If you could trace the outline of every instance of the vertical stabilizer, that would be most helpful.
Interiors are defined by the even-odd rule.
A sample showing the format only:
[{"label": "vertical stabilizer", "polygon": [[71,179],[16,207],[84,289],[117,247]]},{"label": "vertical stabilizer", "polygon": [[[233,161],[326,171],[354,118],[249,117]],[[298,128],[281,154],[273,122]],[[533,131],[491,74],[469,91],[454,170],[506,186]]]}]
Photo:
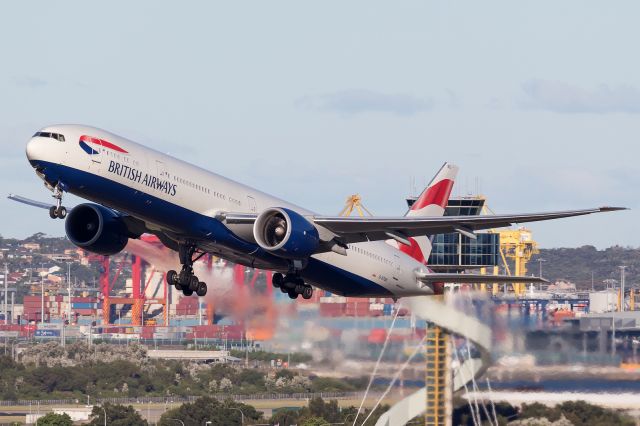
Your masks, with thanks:
[{"label": "vertical stabilizer", "polygon": [[[457,173],[459,168],[455,165],[450,163],[445,163],[408,211],[405,216],[412,217],[439,216],[443,215],[453,187]],[[403,244],[398,244],[398,249],[422,263],[426,264],[431,251],[431,242],[425,235],[420,237],[410,238],[411,246]]]}]

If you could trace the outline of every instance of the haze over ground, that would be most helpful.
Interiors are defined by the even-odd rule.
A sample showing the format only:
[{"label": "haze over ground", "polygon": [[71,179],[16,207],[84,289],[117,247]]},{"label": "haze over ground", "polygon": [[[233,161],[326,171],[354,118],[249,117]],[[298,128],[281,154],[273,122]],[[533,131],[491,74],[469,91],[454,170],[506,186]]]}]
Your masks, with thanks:
[{"label": "haze over ground", "polygon": [[[63,236],[63,222],[49,220],[46,212],[13,203],[3,198],[10,192],[42,200],[51,199],[23,156],[25,143],[38,128],[53,123],[82,123],[101,127],[322,213],[338,213],[348,194],[360,193],[369,209],[379,215],[403,214],[412,175],[419,190],[445,160],[462,166],[456,194],[480,191],[488,197],[493,210],[500,213],[580,208],[607,204],[632,207],[631,211],[530,225],[543,247],[616,244],[638,246],[639,211],[640,59],[635,53],[640,3],[621,1],[614,7],[598,1],[565,1],[541,1],[527,4],[503,1],[444,3],[416,1],[390,4],[379,2],[275,2],[246,4],[226,3],[112,2],[108,4],[21,2],[6,5],[0,23],[3,56],[0,71],[0,181],[1,235],[23,237],[40,231]],[[80,201],[67,196],[69,207]]]}]

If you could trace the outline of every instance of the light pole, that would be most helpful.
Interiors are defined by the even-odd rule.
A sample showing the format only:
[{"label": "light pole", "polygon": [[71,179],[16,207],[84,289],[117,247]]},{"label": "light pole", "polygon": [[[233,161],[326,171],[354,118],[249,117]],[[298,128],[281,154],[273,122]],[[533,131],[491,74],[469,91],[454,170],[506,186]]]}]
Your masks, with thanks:
[{"label": "light pole", "polygon": [[107,424],[107,416],[106,411],[104,407],[105,406],[98,406],[103,410],[104,414],[104,426],[108,425]]},{"label": "light pole", "polygon": [[[181,423],[182,426],[185,426],[184,422],[182,420],[175,418],[168,418],[168,420],[173,420]],[[209,424],[212,422],[207,422],[207,424]]]},{"label": "light pole", "polygon": [[229,409],[239,411],[241,415],[241,425],[244,425],[244,415],[242,411],[238,408],[230,407],[228,407]]},{"label": "light pole", "polygon": [[[7,263],[5,263],[4,272],[4,325],[8,324],[8,272],[8,268]],[[13,318],[13,308],[12,306],[12,320]]]},{"label": "light pole", "polygon": [[67,315],[67,319],[69,322],[70,325],[71,323],[71,301],[72,303],[71,296],[71,290],[70,271],[70,267],[72,262],[66,262],[68,267],[67,276],[68,297],[69,298],[68,305]]},{"label": "light pole", "polygon": [[41,319],[40,323],[43,324],[44,322],[44,264],[41,264]]},{"label": "light pole", "polygon": [[621,286],[620,293],[621,291],[620,300],[620,311],[623,312],[625,311],[625,272],[626,266],[624,265],[619,266],[619,267],[621,271]]},{"label": "light pole", "polygon": [[545,259],[541,258],[538,259],[539,267],[539,278],[542,278],[542,263],[546,261]]}]

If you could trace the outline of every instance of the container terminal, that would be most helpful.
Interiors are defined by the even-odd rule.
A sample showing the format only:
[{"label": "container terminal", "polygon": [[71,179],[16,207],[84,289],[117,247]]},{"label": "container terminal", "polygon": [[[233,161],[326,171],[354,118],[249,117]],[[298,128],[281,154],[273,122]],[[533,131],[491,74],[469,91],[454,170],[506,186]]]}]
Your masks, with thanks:
[{"label": "container terminal", "polygon": [[[45,254],[37,240],[3,248],[0,254],[5,262],[20,260],[28,265],[36,253],[50,262],[11,271],[6,265],[0,281],[0,337],[11,352],[32,341],[77,341],[140,342],[153,349],[155,356],[171,357],[166,350],[196,346],[221,349],[214,355],[190,353],[206,362],[241,362],[230,355],[230,350],[311,351],[316,359],[343,364],[334,371],[350,372],[351,366],[338,360],[358,359],[365,373],[380,356],[380,375],[391,379],[397,367],[393,364],[417,345],[423,345],[425,363],[411,364],[401,373],[401,386],[432,388],[425,396],[427,424],[445,424],[450,415],[452,391],[457,387],[449,379],[465,362],[454,358],[475,342],[426,318],[412,306],[386,298],[346,298],[316,289],[311,299],[293,302],[271,284],[271,273],[225,262],[207,255],[193,267],[213,285],[205,298],[188,297],[165,283],[165,274],[178,260],[155,236],[144,236],[138,241],[131,241],[123,253],[109,258],[62,245],[59,251]],[[640,298],[634,285],[625,285],[625,270],[621,268],[619,282],[599,283],[601,290],[584,290],[565,280],[536,286],[525,283],[466,285],[445,285],[445,294],[459,301],[473,294],[465,309],[489,327],[491,365],[477,368],[472,375],[487,373],[494,380],[503,380],[516,387],[557,374],[556,365],[578,364],[601,366],[611,377],[622,371],[640,374],[640,362],[637,351],[640,340]],[[514,275],[543,274],[544,259],[532,260],[540,251],[531,231],[525,228],[480,232],[475,239],[457,233],[436,235],[432,240],[433,250],[428,262],[431,269],[446,272],[478,271],[489,274],[503,272]],[[483,196],[470,196],[450,199],[445,215],[492,214]],[[350,196],[341,214],[367,214],[359,196]],[[93,282],[81,281],[70,272],[77,264],[100,273]],[[475,348],[468,358],[482,358],[481,350]],[[277,366],[290,367],[284,358]]]}]

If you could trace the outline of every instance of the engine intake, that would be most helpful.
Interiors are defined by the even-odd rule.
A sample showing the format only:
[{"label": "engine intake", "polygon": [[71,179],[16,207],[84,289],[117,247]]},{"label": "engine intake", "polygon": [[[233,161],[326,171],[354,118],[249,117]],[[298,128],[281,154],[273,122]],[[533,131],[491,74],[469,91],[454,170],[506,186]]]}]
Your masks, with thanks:
[{"label": "engine intake", "polygon": [[308,257],[315,253],[320,243],[319,235],[316,227],[301,215],[289,209],[283,208],[270,208],[263,211],[257,218],[254,224],[253,231],[254,237],[259,246],[279,257],[295,259],[303,259]]},{"label": "engine intake", "polygon": [[112,210],[97,204],[85,203],[74,207],[69,213],[66,219],[65,225],[65,229],[67,236],[71,242],[77,246],[97,254],[104,255],[113,255],[123,250],[128,241],[128,233],[126,225],[120,216]]}]

